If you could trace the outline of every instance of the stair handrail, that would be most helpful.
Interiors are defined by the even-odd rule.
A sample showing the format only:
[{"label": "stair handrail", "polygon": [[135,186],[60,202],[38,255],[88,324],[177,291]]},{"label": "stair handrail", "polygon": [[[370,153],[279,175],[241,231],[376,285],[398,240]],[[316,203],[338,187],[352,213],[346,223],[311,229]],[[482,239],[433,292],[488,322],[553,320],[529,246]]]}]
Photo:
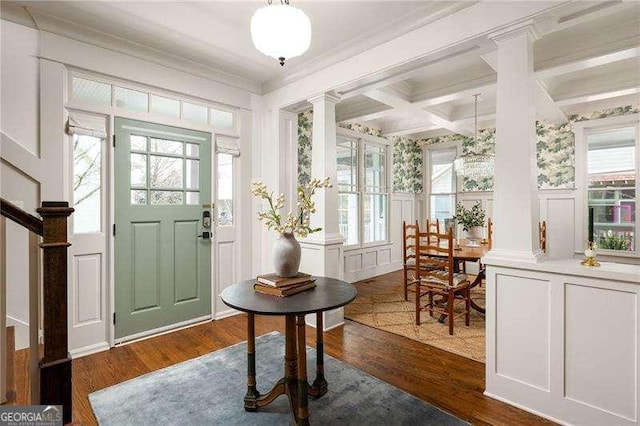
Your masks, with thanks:
[{"label": "stair handrail", "polygon": [[0,200],[0,209],[1,215],[9,219],[36,234],[42,236],[43,234],[43,221],[23,210],[17,206],[1,197]]}]

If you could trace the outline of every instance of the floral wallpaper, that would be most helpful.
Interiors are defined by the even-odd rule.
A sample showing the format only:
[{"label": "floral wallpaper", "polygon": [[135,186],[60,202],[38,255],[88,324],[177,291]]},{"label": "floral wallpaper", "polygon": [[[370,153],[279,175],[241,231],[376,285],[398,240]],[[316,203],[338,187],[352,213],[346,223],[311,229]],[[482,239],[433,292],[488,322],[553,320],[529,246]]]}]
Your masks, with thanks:
[{"label": "floral wallpaper", "polygon": [[298,114],[298,186],[305,186],[311,179],[312,131],[312,110],[306,110]]},{"label": "floral wallpaper", "polygon": [[[573,129],[573,123],[583,121],[635,113],[639,111],[630,106],[625,106],[594,112],[588,116],[576,115],[569,116],[567,123],[559,124],[540,121],[536,122],[537,143],[538,183],[540,189],[557,189],[574,188],[575,182],[575,143]],[[473,143],[473,138],[457,135],[450,135],[417,141],[419,145],[423,146],[455,140],[461,140],[464,154],[476,153],[475,154],[493,153],[495,149],[495,129],[484,129],[479,132],[477,145]],[[493,191],[493,177],[477,180],[463,178],[463,191]]]},{"label": "floral wallpaper", "polygon": [[419,193],[423,191],[422,152],[422,148],[417,144],[415,140],[400,136],[392,137],[393,157],[392,173],[393,181],[393,192],[415,193]]},{"label": "floral wallpaper", "polygon": [[[538,183],[540,189],[560,189],[573,188],[575,184],[575,143],[572,123],[582,121],[636,113],[640,110],[631,106],[625,106],[594,112],[588,115],[570,115],[567,123],[559,124],[540,121],[536,122],[537,143]],[[415,140],[404,137],[391,137],[393,155],[392,178],[394,192],[419,193],[423,191],[422,148],[429,145],[451,141],[461,141],[463,154],[486,154],[495,152],[495,128],[479,130],[477,143],[473,138],[455,134],[419,140]],[[312,109],[298,114],[298,131],[299,135],[298,154],[298,178],[299,184],[309,183],[311,172]],[[479,180],[464,178],[462,185],[464,191],[493,191],[493,177],[486,177]],[[382,133],[380,129],[360,124],[348,124],[339,126],[362,133],[380,137]]]}]

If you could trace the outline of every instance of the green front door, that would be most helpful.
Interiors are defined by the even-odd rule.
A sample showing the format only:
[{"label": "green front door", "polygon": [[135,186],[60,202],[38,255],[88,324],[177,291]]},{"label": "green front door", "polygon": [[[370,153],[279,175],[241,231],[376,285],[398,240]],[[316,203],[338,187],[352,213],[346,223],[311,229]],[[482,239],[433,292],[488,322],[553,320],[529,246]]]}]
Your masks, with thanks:
[{"label": "green front door", "polygon": [[211,200],[211,136],[205,133],[131,120],[115,118],[115,310],[116,316],[115,339],[136,335],[202,317],[211,314],[211,241],[202,237],[204,230],[203,214]]}]

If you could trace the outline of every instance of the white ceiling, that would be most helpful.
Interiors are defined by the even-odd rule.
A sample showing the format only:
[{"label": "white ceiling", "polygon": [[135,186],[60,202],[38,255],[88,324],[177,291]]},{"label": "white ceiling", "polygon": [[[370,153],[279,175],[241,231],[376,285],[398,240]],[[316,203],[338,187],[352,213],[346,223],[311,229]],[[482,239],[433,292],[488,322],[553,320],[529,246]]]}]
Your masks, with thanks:
[{"label": "white ceiling", "polygon": [[283,68],[277,61],[255,50],[250,35],[250,23],[253,13],[259,8],[267,5],[267,1],[237,1],[203,1],[187,2],[165,1],[114,1],[22,1],[12,2],[26,7],[40,29],[68,36],[71,27],[82,36],[91,36],[103,43],[105,37],[140,45],[243,78],[261,83],[271,89],[287,82],[294,76],[298,77],[334,63],[409,31],[422,24],[432,16],[465,7],[465,3],[437,1],[431,2],[409,1],[291,1],[292,5],[301,9],[309,16],[312,24],[312,39],[310,49],[302,56],[288,60]]},{"label": "white ceiling", "polygon": [[[473,4],[469,1],[293,1],[293,5],[304,10],[311,19],[313,31],[311,47],[303,56],[288,60],[283,68],[276,60],[262,55],[252,45],[249,28],[252,13],[267,2],[229,1],[157,2],[55,1],[2,1],[1,6],[27,11],[39,29],[164,62],[180,68],[181,63],[206,75],[226,76],[224,82],[261,93],[268,92]],[[540,35],[534,46],[534,67],[539,87],[536,105],[539,118],[564,121],[570,115],[630,104],[640,105],[640,2],[604,2],[580,1],[567,3],[548,14],[537,18],[534,24]],[[353,82],[338,105],[336,113],[338,121],[363,123],[380,128],[387,135],[405,135],[415,139],[454,132],[473,135],[474,111],[473,94],[480,93],[478,120],[480,128],[495,126],[496,93],[495,46],[488,38],[467,41],[467,48],[458,52],[443,52],[441,58],[425,58],[408,64],[398,72]],[[290,107],[294,110],[308,106],[302,103]]]}]

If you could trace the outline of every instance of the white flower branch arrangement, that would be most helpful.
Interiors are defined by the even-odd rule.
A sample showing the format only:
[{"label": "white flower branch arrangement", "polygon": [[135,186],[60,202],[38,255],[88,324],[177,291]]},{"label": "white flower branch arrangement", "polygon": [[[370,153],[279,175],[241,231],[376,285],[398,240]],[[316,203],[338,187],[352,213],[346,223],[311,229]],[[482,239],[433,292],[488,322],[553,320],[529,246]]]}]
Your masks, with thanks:
[{"label": "white flower branch arrangement", "polygon": [[255,196],[268,202],[269,208],[258,213],[258,219],[266,224],[268,229],[272,229],[281,234],[287,234],[292,233],[299,237],[303,238],[312,233],[320,231],[322,228],[310,228],[310,215],[316,212],[315,204],[311,199],[318,188],[328,188],[332,187],[331,180],[327,177],[322,180],[314,179],[304,186],[298,187],[297,193],[298,197],[297,206],[297,215],[290,211],[284,217],[282,212],[285,202],[285,195],[281,193],[274,198],[273,190],[270,192],[264,183],[260,181],[253,181],[251,184],[251,193]]}]

